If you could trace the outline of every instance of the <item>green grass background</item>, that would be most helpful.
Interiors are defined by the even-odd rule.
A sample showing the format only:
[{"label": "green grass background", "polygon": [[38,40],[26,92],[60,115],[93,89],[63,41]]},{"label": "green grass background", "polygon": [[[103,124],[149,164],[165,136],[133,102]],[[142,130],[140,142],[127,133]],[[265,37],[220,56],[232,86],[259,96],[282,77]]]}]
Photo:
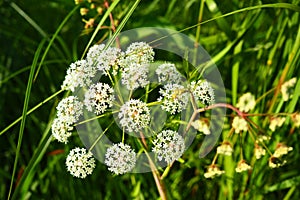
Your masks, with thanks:
[{"label": "green grass background", "polygon": [[[64,162],[69,149],[82,143],[75,136],[69,145],[61,144],[51,139],[51,123],[55,115],[55,108],[59,100],[63,97],[62,93],[49,98],[59,90],[69,64],[79,59],[88,45],[96,42],[104,36],[109,37],[113,35],[112,30],[91,30],[89,34],[82,34],[84,24],[77,8],[72,0],[36,1],[38,0],[14,1],[2,1],[0,3],[0,159],[0,199],[7,199],[11,182],[12,183],[12,199],[158,199],[159,195],[151,173],[141,174],[128,174],[121,176],[113,176],[102,163],[98,163],[93,175],[83,180],[73,178],[66,170]],[[299,17],[300,1],[260,1],[252,0],[248,1],[228,0],[223,1],[175,0],[134,1],[124,0],[111,3],[113,16],[120,23],[118,31],[141,27],[163,27],[180,31],[197,41],[203,46],[217,64],[226,88],[228,103],[235,105],[238,97],[245,92],[251,92],[258,98],[271,89],[277,87],[278,83],[300,75],[300,21]],[[239,156],[219,159],[219,163],[226,171],[225,175],[212,180],[205,179],[203,174],[213,158],[213,153],[202,159],[197,158],[201,140],[195,140],[183,157],[185,164],[176,162],[168,175],[164,180],[168,197],[172,199],[300,199],[299,128],[292,131],[291,126],[288,122],[273,134],[270,147],[278,141],[283,141],[295,149],[287,157],[287,165],[277,169],[270,169],[267,165],[267,158],[255,163],[252,173],[237,174],[233,172]],[[291,113],[299,110],[299,101],[300,85],[298,81],[293,99],[285,104],[281,102],[280,97],[272,93],[264,97],[256,107],[256,113]],[[244,146],[245,156],[251,161],[253,149],[251,143]],[[102,24],[110,27],[110,20],[104,14],[97,19]],[[264,128],[268,128],[264,117],[253,119]],[[26,117],[26,113],[37,105],[36,109]],[[15,175],[13,181],[11,181],[14,167]],[[19,118],[18,122],[11,126],[9,125]],[[223,137],[229,132],[224,130]]]}]

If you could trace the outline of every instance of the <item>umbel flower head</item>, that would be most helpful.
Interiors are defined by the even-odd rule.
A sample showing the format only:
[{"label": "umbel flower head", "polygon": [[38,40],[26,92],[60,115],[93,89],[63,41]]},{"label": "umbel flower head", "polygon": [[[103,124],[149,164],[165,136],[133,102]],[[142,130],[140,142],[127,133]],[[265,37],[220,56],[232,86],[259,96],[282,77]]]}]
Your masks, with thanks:
[{"label": "umbel flower head", "polygon": [[68,124],[73,124],[78,121],[83,112],[82,109],[83,109],[83,105],[78,99],[78,97],[74,96],[70,96],[61,100],[56,108],[57,110],[57,118],[58,118]]},{"label": "umbel flower head", "polygon": [[185,89],[184,86],[176,84],[167,84],[158,92],[162,95],[157,100],[162,102],[162,109],[172,114],[175,114],[180,112],[184,109],[186,108],[188,101],[189,97],[188,94]]},{"label": "umbel flower head", "polygon": [[270,119],[270,123],[269,128],[273,133],[275,131],[277,127],[281,127],[285,121],[287,119],[284,117],[274,117]]},{"label": "umbel flower head", "polygon": [[120,61],[120,66],[124,68],[128,66],[132,63],[140,64],[141,65],[148,64],[154,60],[154,54],[155,54],[151,46],[144,42],[135,42],[128,46],[128,47],[125,53],[125,54],[124,58]]},{"label": "umbel flower head", "polygon": [[156,139],[153,142],[154,146],[152,150],[157,156],[157,160],[162,161],[163,160],[169,164],[170,164],[181,157],[184,152],[185,146],[183,137],[176,132],[172,130],[164,130],[158,134]]},{"label": "umbel flower head", "polygon": [[103,44],[95,44],[97,45],[93,45],[90,49],[89,47],[89,51],[88,51],[86,59],[87,61],[90,65],[94,65],[96,63],[98,58],[101,54],[105,47],[105,45]]},{"label": "umbel flower head", "polygon": [[142,129],[146,127],[150,122],[150,111],[146,104],[146,103],[143,102],[139,100],[132,99],[128,101],[120,108],[120,111],[118,115],[118,116],[120,120],[120,125],[130,132],[137,132]]},{"label": "umbel flower head", "polygon": [[253,168],[251,166],[247,164],[245,160],[241,160],[238,164],[236,168],[235,169],[236,172],[239,173],[250,170],[251,169]]},{"label": "umbel flower head", "polygon": [[213,164],[208,167],[207,172],[204,173],[204,177],[207,178],[214,178],[223,174],[224,173],[226,172],[224,170],[220,170],[218,166],[214,164]]},{"label": "umbel flower head", "polygon": [[96,74],[97,70],[94,66],[90,64],[85,60],[80,60],[73,63],[71,64],[67,71],[67,76],[66,74],[65,79],[61,87],[65,90],[71,90],[73,93],[77,87],[83,87],[88,86],[92,83],[92,79]]},{"label": "umbel flower head", "polygon": [[235,129],[235,133],[240,133],[242,131],[246,131],[248,130],[247,121],[244,119],[238,116],[237,116],[235,117],[234,118],[232,123],[232,127]]},{"label": "umbel flower head", "polygon": [[200,132],[202,132],[206,135],[209,135],[211,133],[209,127],[208,122],[207,122],[204,120],[199,119],[194,121],[191,124],[194,128]]},{"label": "umbel flower head", "polygon": [[86,176],[92,174],[93,171],[95,167],[95,160],[93,157],[91,152],[87,152],[86,149],[77,147],[77,148],[71,150],[68,156],[67,155],[66,163],[67,169],[70,173],[72,175],[75,177],[80,178],[86,178]]},{"label": "umbel flower head", "polygon": [[292,95],[294,92],[294,85],[296,84],[297,78],[296,79],[295,77],[283,83],[281,87],[281,93],[284,101],[288,101],[292,96]]},{"label": "umbel flower head", "polygon": [[182,78],[182,75],[179,73],[174,64],[170,63],[166,63],[159,65],[157,69],[155,71],[158,77],[158,82],[162,84],[168,84],[166,83],[173,84],[179,84]]},{"label": "umbel flower head", "polygon": [[223,154],[221,155],[231,156],[233,152],[233,149],[231,145],[228,141],[223,142],[218,148],[217,146],[217,154]]},{"label": "umbel flower head", "polygon": [[66,144],[68,142],[68,138],[72,135],[71,131],[73,130],[73,126],[72,126],[64,121],[63,119],[59,118],[55,118],[52,124],[52,134],[54,138],[58,140],[58,141]]},{"label": "umbel flower head", "polygon": [[256,103],[255,101],[255,97],[249,92],[244,94],[239,98],[237,105],[236,103],[236,106],[240,111],[244,112],[248,112],[254,108]]},{"label": "umbel flower head", "polygon": [[210,105],[214,103],[215,102],[214,91],[209,82],[205,80],[200,80],[196,82],[194,81],[192,81],[190,85],[191,91],[196,100],[200,101],[202,104],[206,105]]},{"label": "umbel flower head", "polygon": [[114,91],[108,84],[99,82],[90,86],[89,90],[85,93],[84,105],[86,106],[87,110],[93,112],[98,115],[103,113],[107,110],[105,109],[112,107],[113,103],[114,97],[113,93]]},{"label": "umbel flower head", "polygon": [[121,143],[117,143],[119,144],[115,144],[107,149],[105,156],[105,163],[108,167],[108,170],[118,175],[123,174],[129,172],[135,167],[136,161],[136,154],[134,151],[129,145]]},{"label": "umbel flower head", "polygon": [[123,69],[122,73],[122,77],[121,81],[123,85],[125,85],[128,90],[133,90],[138,88],[139,87],[145,87],[149,82],[148,78],[149,66],[148,64],[144,64],[132,63]]}]

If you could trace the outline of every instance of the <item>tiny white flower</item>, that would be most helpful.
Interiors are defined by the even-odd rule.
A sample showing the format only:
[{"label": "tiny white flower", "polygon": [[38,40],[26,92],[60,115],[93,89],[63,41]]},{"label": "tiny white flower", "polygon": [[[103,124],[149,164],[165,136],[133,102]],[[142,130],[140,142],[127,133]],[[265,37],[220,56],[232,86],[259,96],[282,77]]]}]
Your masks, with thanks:
[{"label": "tiny white flower", "polygon": [[272,118],[271,118],[269,127],[272,132],[273,132],[275,131],[277,127],[281,127],[285,121],[287,119],[284,117],[274,117]]},{"label": "tiny white flower", "polygon": [[89,86],[92,82],[92,78],[96,75],[97,69],[91,65],[90,66],[86,60],[80,60],[73,63],[71,64],[67,71],[67,75],[66,75],[62,85],[62,89],[67,90],[71,90],[73,93],[77,87],[82,87]]},{"label": "tiny white flower", "polygon": [[200,80],[196,82],[195,81],[191,82],[190,87],[192,93],[196,100],[199,100],[202,104],[206,105],[210,105],[214,103],[215,101],[215,96],[214,91],[209,82],[205,80]]},{"label": "tiny white flower", "polygon": [[79,118],[83,113],[83,104],[79,101],[77,97],[73,96],[69,96],[61,100],[56,108],[57,110],[57,118],[58,118],[68,124],[73,124],[79,120]]},{"label": "tiny white flower", "polygon": [[143,102],[139,100],[130,99],[132,100],[127,101],[120,109],[118,116],[120,120],[120,123],[122,127],[126,128],[127,131],[132,132],[137,132],[142,129],[146,127],[150,122],[150,111],[146,104],[146,103]]},{"label": "tiny white flower", "polygon": [[96,66],[98,70],[104,73],[106,76],[111,69],[113,70],[112,72],[114,75],[117,74],[117,70],[119,69],[118,64],[119,60],[123,55],[123,54],[120,49],[113,47],[108,47],[107,49],[102,51],[100,55],[97,57],[96,62]]},{"label": "tiny white flower", "polygon": [[148,84],[149,84],[148,76],[149,70],[149,65],[147,64],[142,64],[132,63],[127,66],[128,67],[123,68],[121,81],[123,85],[125,85],[128,90],[134,90],[138,88],[139,87],[144,87]]},{"label": "tiny white flower", "polygon": [[261,147],[261,146],[256,143],[255,146],[254,152],[256,159],[260,159],[261,157],[265,155],[266,151],[266,150]]},{"label": "tiny white flower", "polygon": [[96,63],[97,59],[101,54],[105,46],[104,44],[95,44],[97,45],[93,45],[90,49],[89,47],[89,51],[88,51],[86,59],[90,65],[94,65]]},{"label": "tiny white flower", "polygon": [[237,105],[236,103],[236,107],[241,111],[244,112],[248,112],[254,108],[256,103],[255,100],[254,94],[253,96],[250,92],[243,94],[239,99]]},{"label": "tiny white flower", "polygon": [[226,142],[224,142],[218,147],[217,148],[217,154],[223,154],[221,155],[231,156],[233,152],[233,149],[230,143],[225,141]]},{"label": "tiny white flower", "polygon": [[86,149],[77,147],[77,148],[71,150],[68,156],[67,155],[66,163],[67,169],[70,173],[72,175],[75,177],[80,178],[86,178],[86,176],[92,174],[93,171],[95,167],[95,160],[93,157],[91,152],[87,152]]},{"label": "tiny white flower", "polygon": [[107,110],[105,109],[112,107],[114,98],[113,93],[114,91],[108,84],[104,83],[98,83],[91,85],[89,89],[85,94],[85,96],[84,103],[88,111],[94,112],[98,115],[103,113]]},{"label": "tiny white flower", "polygon": [[52,134],[54,138],[58,140],[58,141],[66,144],[68,142],[68,138],[72,135],[71,130],[72,132],[73,128],[70,124],[66,123],[63,119],[59,118],[55,118],[52,124]]},{"label": "tiny white flower", "polygon": [[247,164],[245,160],[241,160],[238,164],[236,168],[235,169],[236,172],[239,173],[250,170],[251,169],[253,168],[251,166]]},{"label": "tiny white flower", "polygon": [[291,118],[293,122],[295,127],[300,127],[300,113],[296,113],[294,114],[293,114]]},{"label": "tiny white flower", "polygon": [[277,144],[275,151],[273,155],[273,157],[279,158],[283,156],[284,155],[288,154],[288,152],[293,150],[293,147],[289,147],[281,143]]},{"label": "tiny white flower", "polygon": [[211,133],[209,127],[208,123],[206,121],[198,119],[198,120],[193,121],[191,124],[194,128],[200,132],[202,132],[206,135],[209,135]]},{"label": "tiny white flower", "polygon": [[108,170],[118,175],[123,174],[129,172],[135,167],[136,161],[136,154],[134,151],[129,145],[121,143],[117,143],[119,144],[115,144],[107,149],[105,156],[105,163],[108,167]]},{"label": "tiny white flower", "polygon": [[286,165],[286,162],[288,161],[284,160],[283,161],[276,157],[272,156],[269,158],[268,164],[270,168],[277,168],[283,166],[285,163]]},{"label": "tiny white flower", "polygon": [[240,133],[242,131],[246,131],[248,130],[248,126],[246,125],[248,125],[246,120],[238,116],[237,116],[235,117],[234,118],[232,123],[232,127],[235,129],[235,133]]},{"label": "tiny white flower", "polygon": [[123,59],[121,59],[119,63],[122,68],[126,68],[127,67],[133,63],[141,65],[148,64],[154,60],[154,52],[151,46],[144,42],[134,42],[128,47],[125,53],[125,55]]},{"label": "tiny white flower", "polygon": [[164,160],[166,163],[170,164],[181,157],[184,152],[185,148],[184,140],[183,137],[176,132],[171,130],[165,130],[157,134],[156,138],[153,142],[154,146],[151,150],[157,155],[157,159],[160,161]]},{"label": "tiny white flower", "polygon": [[174,84],[166,84],[159,92],[161,95],[161,97],[157,100],[162,102],[162,109],[167,111],[168,112],[172,113],[170,114],[175,114],[180,112],[184,109],[186,108],[188,101],[189,97],[188,94],[185,89],[182,85]]},{"label": "tiny white flower", "polygon": [[170,63],[165,63],[158,66],[158,67],[155,71],[158,77],[158,82],[162,84],[178,84],[181,82],[182,78],[182,76],[176,68],[174,64]]},{"label": "tiny white flower", "polygon": [[294,85],[296,84],[297,78],[295,77],[283,83],[281,87],[281,93],[284,101],[288,101],[291,97],[292,99],[292,95],[294,92]]},{"label": "tiny white flower", "polygon": [[220,170],[216,165],[210,165],[207,170],[208,171],[204,173],[204,177],[207,178],[214,178],[221,175],[225,173],[225,171],[224,170]]}]

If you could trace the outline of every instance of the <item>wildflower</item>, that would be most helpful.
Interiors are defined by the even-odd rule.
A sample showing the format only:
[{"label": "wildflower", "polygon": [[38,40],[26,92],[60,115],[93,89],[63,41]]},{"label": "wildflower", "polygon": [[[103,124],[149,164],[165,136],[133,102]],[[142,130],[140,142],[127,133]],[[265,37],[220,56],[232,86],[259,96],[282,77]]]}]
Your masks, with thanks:
[{"label": "wildflower", "polygon": [[84,103],[88,111],[94,112],[98,115],[105,112],[106,109],[112,107],[114,98],[113,93],[114,91],[108,84],[104,83],[98,83],[90,86],[89,90],[85,93],[85,96]]},{"label": "wildflower", "polygon": [[57,110],[57,117],[61,119],[63,121],[68,124],[72,124],[78,121],[83,112],[82,110],[83,108],[83,104],[79,101],[77,97],[73,96],[70,96],[61,100],[56,108]]},{"label": "wildflower", "polygon": [[245,160],[241,160],[238,164],[236,168],[235,169],[236,172],[239,173],[244,172],[242,171],[247,171],[251,169],[251,166],[247,164]]},{"label": "wildflower", "polygon": [[60,118],[55,118],[52,124],[52,134],[56,140],[57,139],[60,143],[61,142],[66,144],[68,142],[68,138],[73,134],[70,131],[74,130],[73,129],[73,127]]},{"label": "wildflower", "polygon": [[273,155],[273,157],[279,158],[284,155],[288,154],[288,152],[293,150],[293,147],[289,147],[281,143],[280,143],[278,144],[277,145],[275,151]]},{"label": "wildflower", "polygon": [[133,63],[141,65],[148,64],[154,60],[154,52],[151,46],[144,42],[134,42],[128,47],[125,53],[125,57],[120,61],[120,65],[125,68],[132,64]]},{"label": "wildflower", "polygon": [[122,77],[121,81],[123,85],[125,85],[128,90],[133,90],[138,88],[139,87],[144,87],[148,84],[149,84],[148,76],[149,70],[149,65],[147,64],[143,64],[143,65],[135,63],[131,63],[131,64],[124,68],[122,73]]},{"label": "wildflower", "polygon": [[272,156],[269,158],[268,164],[270,168],[277,168],[283,166],[286,162],[286,160],[281,161],[279,158]]},{"label": "wildflower", "polygon": [[233,150],[230,143],[226,141],[224,142],[218,147],[217,148],[217,154],[222,154],[227,156],[231,156],[233,152]]},{"label": "wildflower", "polygon": [[285,121],[287,119],[284,117],[273,117],[275,118],[271,118],[270,124],[269,127],[272,132],[274,132],[276,128],[277,127],[281,127]]},{"label": "wildflower", "polygon": [[162,90],[161,88],[159,92],[161,95],[161,97],[159,97],[158,101],[162,101],[163,105],[161,106],[163,110],[167,110],[165,111],[172,113],[170,114],[174,114],[177,112],[181,112],[187,105],[189,96],[188,95],[185,91],[184,87],[182,85],[174,84],[165,84]]},{"label": "wildflower", "polygon": [[182,78],[181,74],[179,73],[174,64],[170,63],[164,63],[166,64],[162,64],[156,69],[156,73],[158,77],[158,82],[162,84],[168,84],[166,83],[173,84],[179,84]]},{"label": "wildflower", "polygon": [[235,133],[240,133],[242,131],[246,131],[248,130],[247,121],[244,119],[237,116],[235,117],[234,118],[232,123],[232,127],[235,129]]},{"label": "wildflower", "polygon": [[262,142],[267,141],[271,139],[271,137],[267,135],[259,134],[256,140],[257,144],[258,142]]},{"label": "wildflower", "polygon": [[97,69],[91,65],[90,66],[86,60],[80,60],[73,63],[71,64],[67,71],[67,75],[66,75],[62,85],[62,89],[66,90],[70,90],[73,92],[76,90],[74,89],[78,87],[82,87],[89,86],[92,82],[92,78],[95,76]]},{"label": "wildflower", "polygon": [[237,109],[238,107],[240,111],[244,112],[248,112],[254,108],[256,103],[255,102],[255,97],[249,92],[247,93],[242,95],[239,99],[237,104],[236,105]]},{"label": "wildflower", "polygon": [[176,132],[171,130],[165,130],[157,134],[157,138],[153,141],[154,146],[155,145],[152,149],[153,152],[156,153],[158,161],[162,161],[163,160],[169,164],[170,164],[181,157],[184,151],[185,147],[184,141],[183,137]]},{"label": "wildflower", "polygon": [[95,167],[95,160],[92,156],[92,153],[90,152],[86,152],[86,149],[77,147],[77,148],[71,150],[68,156],[67,155],[66,163],[67,169],[70,173],[72,175],[75,177],[80,178],[86,178],[86,176],[92,174],[93,171]]},{"label": "wildflower", "polygon": [[105,50],[102,50],[102,51],[98,56],[96,59],[96,66],[99,71],[103,72],[104,75],[108,75],[108,73],[111,69],[113,70],[113,74],[116,75],[119,68],[118,63],[120,61],[118,61],[123,55],[120,49],[113,47],[109,47]]},{"label": "wildflower", "polygon": [[291,118],[293,122],[295,127],[300,127],[300,113],[296,113],[294,114],[293,114]]},{"label": "wildflower", "polygon": [[105,163],[108,167],[108,170],[118,175],[123,174],[129,172],[135,167],[136,161],[136,154],[134,151],[129,145],[121,143],[118,143],[108,148],[105,154]]},{"label": "wildflower", "polygon": [[281,87],[281,93],[284,101],[286,101],[291,98],[293,93],[294,93],[294,89],[293,88],[297,80],[298,79],[294,77],[294,78],[291,79],[283,83]]},{"label": "wildflower", "polygon": [[213,164],[209,166],[206,173],[204,173],[204,177],[207,178],[216,178],[214,177],[219,176],[225,173],[225,171],[224,170],[220,170],[219,167],[218,167],[214,164]]},{"label": "wildflower", "polygon": [[82,16],[87,15],[87,14],[89,11],[89,9],[85,8],[80,8],[80,13]]},{"label": "wildflower", "polygon": [[89,47],[89,51],[88,51],[86,59],[89,64],[90,65],[94,65],[96,63],[98,58],[101,54],[104,49],[105,45],[103,44],[95,44],[97,45],[93,45],[90,49]]},{"label": "wildflower", "polygon": [[137,132],[142,129],[146,127],[149,124],[150,120],[150,111],[146,104],[146,103],[143,102],[139,100],[136,100],[132,99],[125,103],[120,109],[118,116],[119,117],[121,126],[127,129],[127,131],[132,132]]},{"label": "wildflower", "polygon": [[256,143],[255,142],[255,147],[254,152],[256,159],[260,159],[261,157],[265,155],[266,151],[266,150],[261,147],[261,146]]},{"label": "wildflower", "polygon": [[194,128],[200,132],[202,132],[206,135],[208,135],[212,132],[210,132],[208,123],[203,120],[198,119],[198,120],[193,121],[191,124]]},{"label": "wildflower", "polygon": [[199,100],[202,104],[206,105],[210,105],[214,103],[215,102],[214,91],[210,84],[210,83],[205,80],[200,80],[196,83],[195,81],[191,82],[190,87],[192,93],[196,100]]}]

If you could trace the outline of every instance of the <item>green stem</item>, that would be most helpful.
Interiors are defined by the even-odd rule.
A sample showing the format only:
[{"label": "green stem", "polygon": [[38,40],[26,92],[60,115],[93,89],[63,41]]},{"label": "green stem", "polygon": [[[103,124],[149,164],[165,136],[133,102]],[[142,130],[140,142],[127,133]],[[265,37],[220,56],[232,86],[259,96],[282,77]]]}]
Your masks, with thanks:
[{"label": "green stem", "polygon": [[[29,115],[30,114],[40,107],[44,104],[46,103],[55,97],[59,94],[65,90],[59,90],[59,91],[55,93],[38,104],[34,107],[28,111],[27,111],[26,115]],[[23,116],[20,117],[13,122],[0,132],[0,136],[10,129],[13,126],[23,119]]]}]

